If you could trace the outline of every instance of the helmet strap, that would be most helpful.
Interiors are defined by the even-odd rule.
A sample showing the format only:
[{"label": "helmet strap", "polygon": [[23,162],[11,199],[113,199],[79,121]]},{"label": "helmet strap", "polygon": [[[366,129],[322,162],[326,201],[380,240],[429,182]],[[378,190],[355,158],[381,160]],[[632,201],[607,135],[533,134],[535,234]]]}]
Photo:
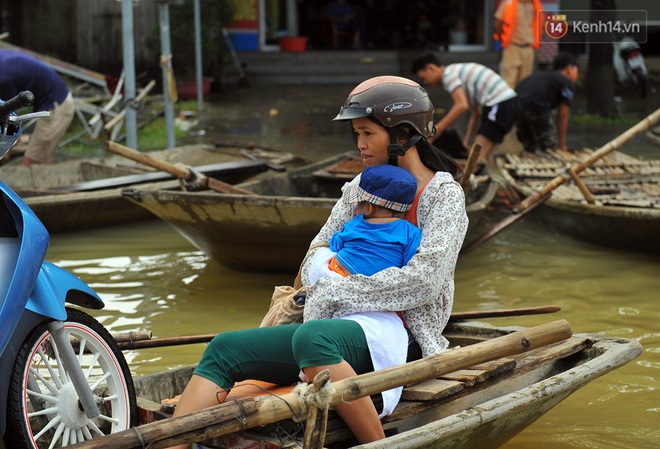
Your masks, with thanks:
[{"label": "helmet strap", "polygon": [[400,145],[397,141],[396,136],[394,129],[389,129],[390,143],[387,148],[388,156],[388,165],[398,166],[398,157],[404,157],[408,149],[415,145],[424,137],[420,134],[416,134],[407,141],[404,145]]}]

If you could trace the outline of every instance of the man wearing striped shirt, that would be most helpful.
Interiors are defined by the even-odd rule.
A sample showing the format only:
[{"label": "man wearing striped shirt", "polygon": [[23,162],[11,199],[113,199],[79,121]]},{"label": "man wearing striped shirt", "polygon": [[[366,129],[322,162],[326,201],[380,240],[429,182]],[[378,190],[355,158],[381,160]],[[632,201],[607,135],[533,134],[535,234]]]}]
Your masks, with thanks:
[{"label": "man wearing striped shirt", "polygon": [[422,80],[423,84],[434,87],[442,84],[445,90],[452,95],[453,106],[441,120],[435,124],[436,132],[434,136],[428,139],[432,142],[436,139],[467,111],[471,113],[463,143],[468,149],[475,134],[474,143],[481,146],[480,159],[489,159],[495,145],[501,143],[514,124],[518,113],[518,105],[515,92],[497,73],[485,66],[475,63],[460,63],[443,66],[435,54],[429,53],[415,59],[412,65],[412,72]]}]

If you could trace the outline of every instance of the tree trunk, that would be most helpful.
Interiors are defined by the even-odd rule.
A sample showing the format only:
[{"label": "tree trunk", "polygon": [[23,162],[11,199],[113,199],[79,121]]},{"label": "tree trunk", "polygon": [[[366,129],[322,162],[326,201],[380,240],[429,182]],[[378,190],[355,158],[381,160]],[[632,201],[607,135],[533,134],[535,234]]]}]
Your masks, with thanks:
[{"label": "tree trunk", "polygon": [[[586,86],[587,90],[587,112],[606,117],[613,117],[618,115],[615,100],[615,83],[612,54],[612,43],[615,36],[611,36],[607,43],[589,43],[589,51],[588,70]],[[591,23],[614,21],[616,17],[616,4],[615,0],[590,0],[591,13],[590,18]],[[603,37],[601,32],[598,41],[603,42]]]}]

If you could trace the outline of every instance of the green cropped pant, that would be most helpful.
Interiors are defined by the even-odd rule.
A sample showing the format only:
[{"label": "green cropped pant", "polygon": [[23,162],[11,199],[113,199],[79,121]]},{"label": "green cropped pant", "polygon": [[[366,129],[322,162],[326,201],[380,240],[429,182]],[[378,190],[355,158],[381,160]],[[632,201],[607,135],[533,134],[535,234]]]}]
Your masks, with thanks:
[{"label": "green cropped pant", "polygon": [[229,393],[235,382],[250,379],[254,379],[284,385],[292,385],[299,381],[299,372],[302,368],[335,364],[346,360],[358,374],[374,371],[364,332],[359,324],[350,320],[330,319],[312,321],[302,324],[294,324],[250,329],[221,333],[212,340],[204,353],[195,373],[213,382]]}]

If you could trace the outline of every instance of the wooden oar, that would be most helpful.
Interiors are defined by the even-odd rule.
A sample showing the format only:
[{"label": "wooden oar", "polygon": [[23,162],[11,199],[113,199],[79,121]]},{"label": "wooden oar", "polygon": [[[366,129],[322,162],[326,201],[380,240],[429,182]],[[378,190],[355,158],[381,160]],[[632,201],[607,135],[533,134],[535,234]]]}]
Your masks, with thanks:
[{"label": "wooden oar", "polygon": [[249,191],[193,171],[185,167],[154,158],[125,146],[111,141],[106,141],[105,146],[106,151],[108,151],[168,173],[180,179],[187,181],[192,181],[197,179],[201,187],[208,188],[221,193],[254,195],[254,192]]},{"label": "wooden oar", "polygon": [[555,313],[561,310],[560,306],[550,305],[545,306],[529,307],[522,308],[504,309],[477,311],[472,311],[452,313],[448,321],[461,321],[487,318],[506,317],[530,315],[540,314]]},{"label": "wooden oar", "polygon": [[460,182],[460,183],[466,195],[469,190],[469,179],[472,174],[475,170],[477,166],[478,161],[481,150],[481,145],[474,143],[469,153]]},{"label": "wooden oar", "polygon": [[[149,331],[149,337],[131,338],[121,335],[117,342],[121,350],[134,350],[148,348],[152,348],[173,346],[191,344],[206,343],[212,340],[217,334],[205,334],[185,336],[162,338],[151,339]],[[560,306],[550,305],[545,306],[477,311],[458,312],[454,313],[450,316],[449,321],[457,321],[472,320],[484,318],[508,317],[541,314],[554,313],[561,310]]]},{"label": "wooden oar", "polygon": [[[193,441],[200,441],[299,416],[303,413],[298,392],[275,397],[266,396],[232,401],[175,418],[169,418],[71,446],[77,449],[138,449],[146,447],[157,449]],[[399,386],[416,383],[436,378],[442,375],[492,360],[519,354],[570,338],[573,332],[565,320],[560,320],[534,327],[443,353],[437,354],[412,362],[338,381],[332,384],[335,392],[330,395],[328,405],[334,405],[372,395]]]},{"label": "wooden oar", "polygon": [[[469,244],[463,247],[460,254],[465,255],[489,239],[521,218],[535,208],[546,201],[551,195],[554,190],[565,182],[569,176],[559,175],[544,186],[541,190],[523,200],[514,210],[514,214],[506,218],[492,229],[474,240]],[[634,137],[646,130],[660,119],[660,109],[658,109],[638,123],[594,152],[588,157],[579,163],[572,166],[570,170],[577,174],[594,164],[598,160],[617,149],[622,145]]]}]

